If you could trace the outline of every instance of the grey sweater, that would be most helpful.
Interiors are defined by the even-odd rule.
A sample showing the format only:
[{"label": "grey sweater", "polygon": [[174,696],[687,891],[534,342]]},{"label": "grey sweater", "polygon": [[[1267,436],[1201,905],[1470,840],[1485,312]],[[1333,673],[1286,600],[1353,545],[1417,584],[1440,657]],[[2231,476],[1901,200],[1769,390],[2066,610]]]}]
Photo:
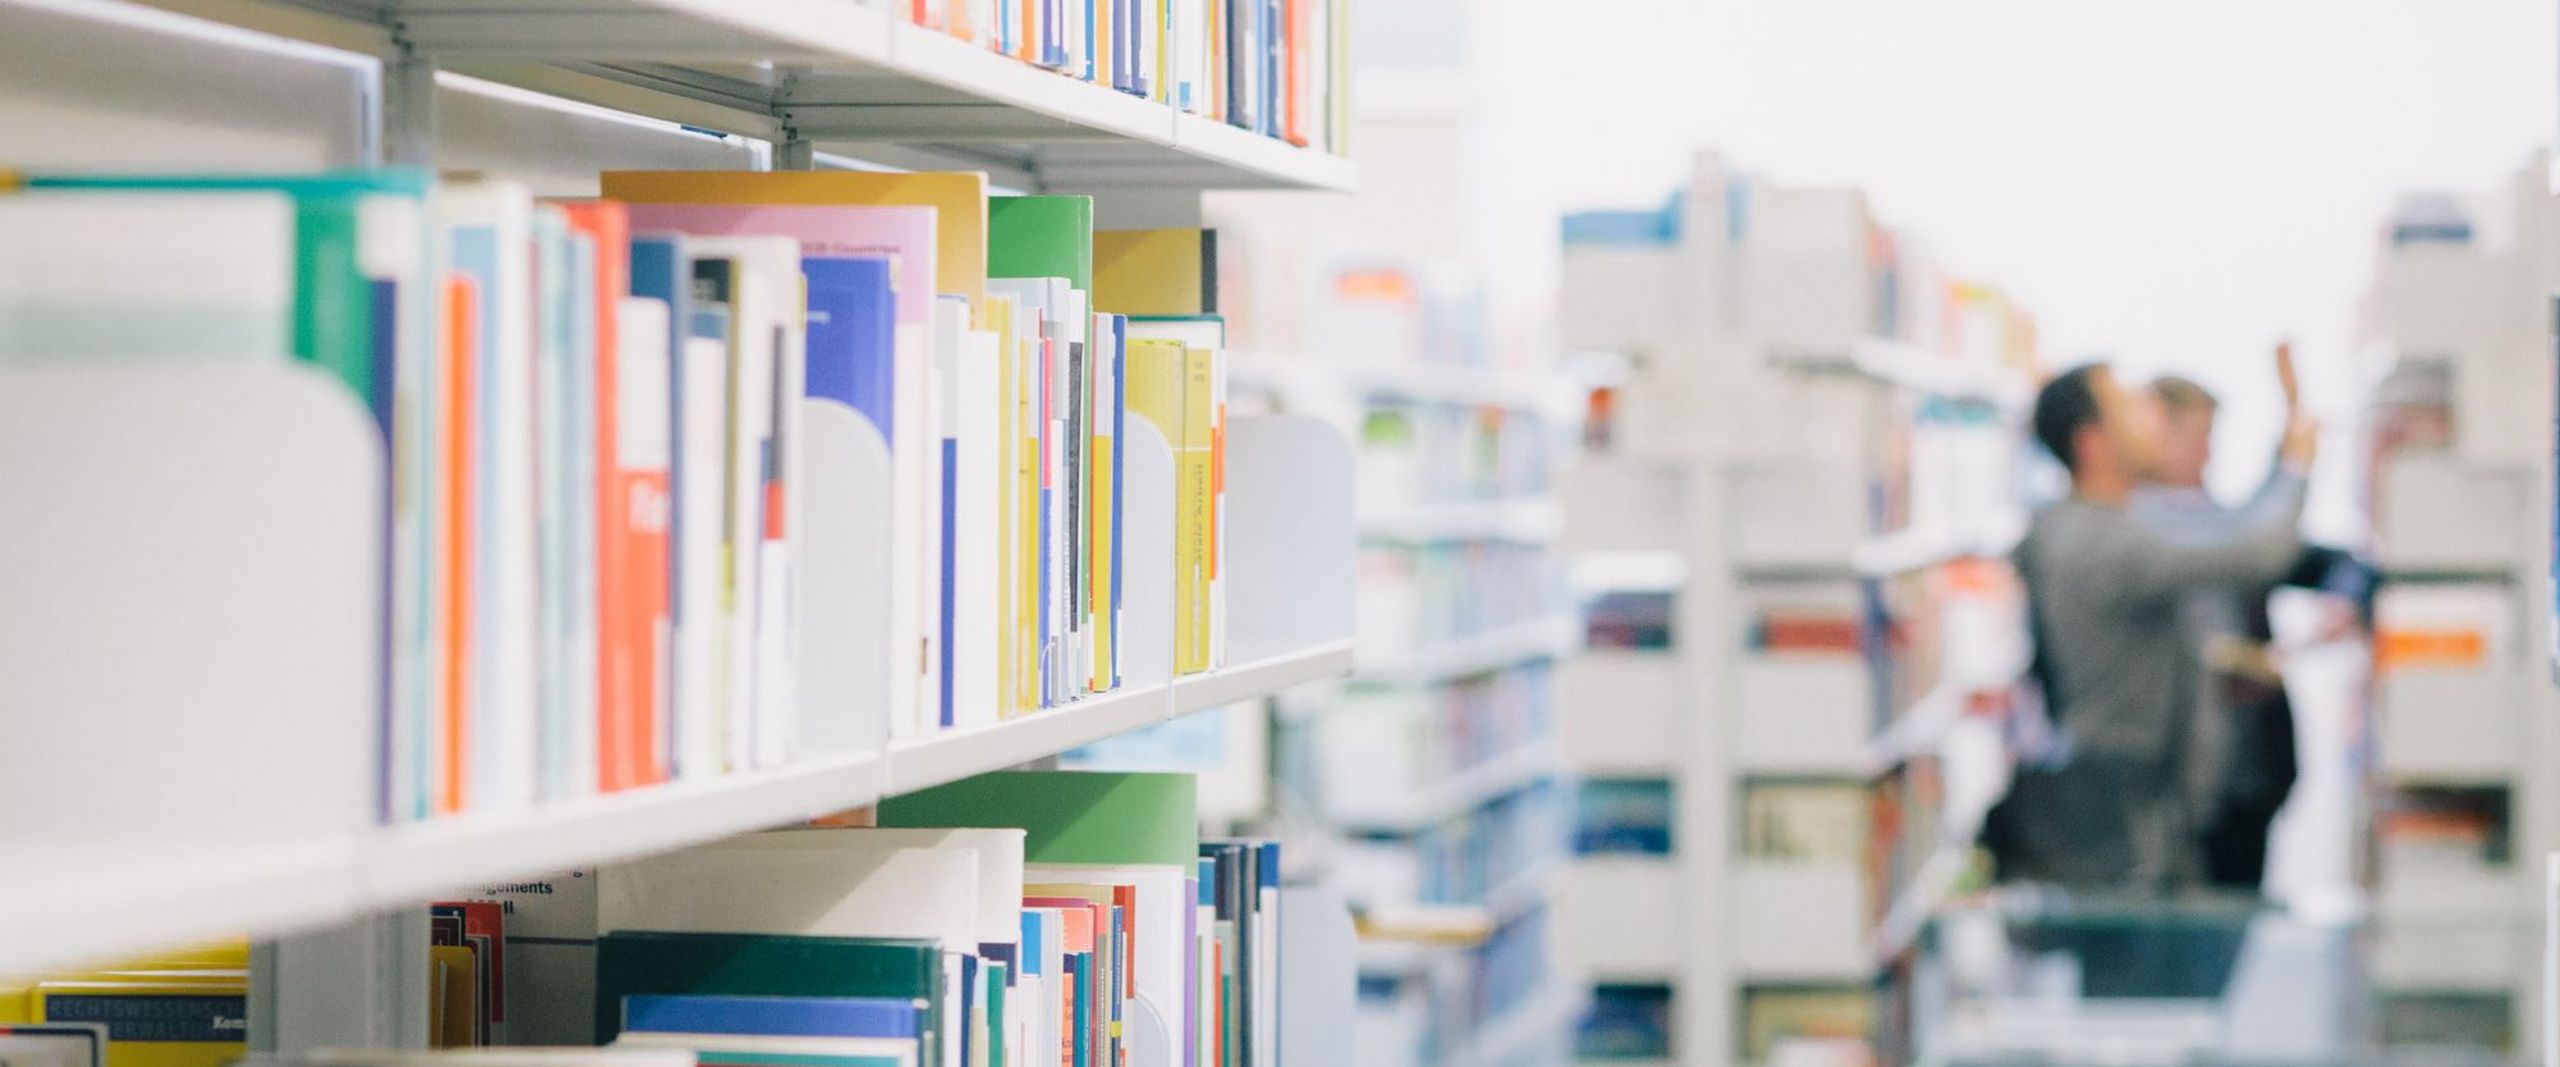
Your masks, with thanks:
[{"label": "grey sweater", "polygon": [[2015,560],[2029,591],[2057,723],[2071,743],[2068,764],[2055,771],[2023,774],[2011,793],[2019,830],[2003,876],[2081,888],[2151,891],[2175,888],[2195,879],[2192,812],[2184,782],[2186,750],[2200,688],[2200,658],[2181,616],[2182,600],[2198,591],[2275,583],[2300,550],[2297,528],[2305,487],[2299,475],[2280,471],[2270,483],[2268,506],[2250,508],[2252,522],[2225,541],[2187,544],[2151,531],[2123,508],[2070,497],[2037,513]]}]

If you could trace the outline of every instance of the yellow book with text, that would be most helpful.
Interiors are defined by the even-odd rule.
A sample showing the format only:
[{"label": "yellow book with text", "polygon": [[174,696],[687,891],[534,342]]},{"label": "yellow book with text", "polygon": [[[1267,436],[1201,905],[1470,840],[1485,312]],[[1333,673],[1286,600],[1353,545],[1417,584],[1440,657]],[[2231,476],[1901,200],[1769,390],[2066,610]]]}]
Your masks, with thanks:
[{"label": "yellow book with text", "polygon": [[1213,352],[1165,339],[1132,339],[1128,345],[1127,410],[1147,418],[1164,436],[1172,453],[1174,473],[1175,559],[1173,636],[1176,674],[1198,673],[1207,669],[1210,661],[1208,614],[1208,542],[1211,505],[1210,410]]}]

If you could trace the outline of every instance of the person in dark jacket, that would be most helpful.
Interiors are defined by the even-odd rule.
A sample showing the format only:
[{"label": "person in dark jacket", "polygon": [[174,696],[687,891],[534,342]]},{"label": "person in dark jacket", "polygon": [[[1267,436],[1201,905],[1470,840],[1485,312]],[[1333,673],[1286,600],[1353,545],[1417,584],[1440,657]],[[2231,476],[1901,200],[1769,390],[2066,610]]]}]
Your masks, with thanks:
[{"label": "person in dark jacket", "polygon": [[2035,434],[2071,473],[2072,494],[2038,512],[2015,554],[2025,584],[2040,679],[2062,750],[2049,766],[2023,766],[2008,795],[1984,827],[2001,880],[2037,882],[2074,890],[2165,895],[2202,882],[2186,763],[2202,668],[2180,616],[2190,595],[2273,584],[2293,565],[2302,548],[2296,529],[2317,433],[2298,415],[2289,425],[2267,505],[2236,536],[2207,544],[2183,544],[2138,522],[2128,507],[2138,484],[2157,477],[2162,461],[2159,410],[2147,393],[2123,387],[2105,365],[2091,365],[2056,376],[2039,392],[2033,417]]}]

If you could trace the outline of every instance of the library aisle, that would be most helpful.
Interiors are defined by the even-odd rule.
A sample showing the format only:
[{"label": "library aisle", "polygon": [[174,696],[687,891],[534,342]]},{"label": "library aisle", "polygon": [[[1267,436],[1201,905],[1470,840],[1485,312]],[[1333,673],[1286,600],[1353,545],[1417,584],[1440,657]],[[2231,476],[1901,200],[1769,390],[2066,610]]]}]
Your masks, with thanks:
[{"label": "library aisle", "polygon": [[[0,1067],[1912,1067],[2560,1063],[2560,171],[2553,15],[2303,3],[2199,33],[2160,4],[2066,27],[2027,0],[1923,17],[1887,0],[1738,8],[1667,0],[705,0],[0,0]],[[2233,74],[2231,55],[2296,56],[2287,85]]]}]

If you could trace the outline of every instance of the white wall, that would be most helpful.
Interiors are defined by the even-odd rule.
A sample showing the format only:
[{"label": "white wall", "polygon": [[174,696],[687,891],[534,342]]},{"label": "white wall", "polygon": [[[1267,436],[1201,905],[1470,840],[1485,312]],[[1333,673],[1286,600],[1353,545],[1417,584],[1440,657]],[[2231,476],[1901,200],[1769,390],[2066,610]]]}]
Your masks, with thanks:
[{"label": "white wall", "polygon": [[[2318,400],[2340,411],[2354,394],[2345,369],[2353,314],[2372,273],[2379,221],[2396,193],[2411,188],[2474,189],[2497,184],[2553,133],[2560,33],[2550,0],[2147,0],[2141,3],[2057,3],[2052,0],[1579,0],[1503,65],[1543,85],[1534,113],[1506,117],[1542,147],[1550,179],[1568,206],[1653,206],[1684,174],[1690,148],[1712,143],[1736,166],[1785,181],[1861,185],[1887,223],[1920,231],[1956,269],[2003,285],[2035,312],[2051,354],[2109,354],[2139,368],[2179,368],[2248,407],[2273,403],[2262,355],[2278,334],[2299,335]],[[2225,445],[2254,458],[2275,429],[2262,421]],[[2229,482],[2253,474],[2236,461]]]}]

